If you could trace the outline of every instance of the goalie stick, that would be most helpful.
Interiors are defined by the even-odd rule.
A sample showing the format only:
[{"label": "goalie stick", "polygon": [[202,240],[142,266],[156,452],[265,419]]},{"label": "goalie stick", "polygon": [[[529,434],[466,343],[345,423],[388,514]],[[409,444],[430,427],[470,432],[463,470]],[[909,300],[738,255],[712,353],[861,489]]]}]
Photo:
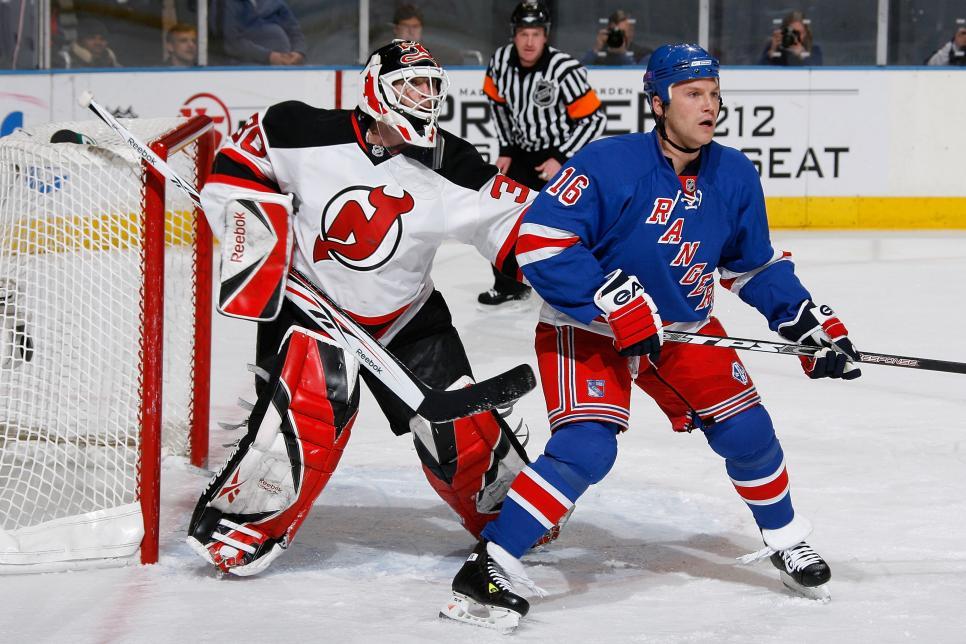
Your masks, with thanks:
[{"label": "goalie stick", "polygon": [[[311,291],[321,306],[319,323],[338,343],[415,412],[430,422],[443,422],[506,406],[534,388],[537,381],[530,365],[522,364],[486,380],[455,390],[441,390],[432,388],[422,382],[330,298],[300,273],[292,269],[291,275],[297,279],[300,286]],[[187,194],[197,207],[201,207],[200,194],[168,164],[122,125],[110,112],[93,100],[92,92],[84,91],[78,99],[81,106],[88,108],[107,125],[152,168]]]},{"label": "goalie stick", "polygon": [[[732,349],[803,356],[813,356],[824,348],[814,346],[731,337],[714,336],[664,330],[664,341],[694,344]],[[966,374],[966,363],[859,351],[860,363],[870,364]]]},{"label": "goalie stick", "polygon": [[295,268],[290,270],[290,283],[309,291],[323,307],[316,319],[325,331],[385,384],[411,408],[428,421],[443,422],[508,405],[535,387],[536,381],[531,367],[523,363],[501,374],[460,389],[450,390],[433,389],[418,379],[374,338],[360,326],[326,294]]}]

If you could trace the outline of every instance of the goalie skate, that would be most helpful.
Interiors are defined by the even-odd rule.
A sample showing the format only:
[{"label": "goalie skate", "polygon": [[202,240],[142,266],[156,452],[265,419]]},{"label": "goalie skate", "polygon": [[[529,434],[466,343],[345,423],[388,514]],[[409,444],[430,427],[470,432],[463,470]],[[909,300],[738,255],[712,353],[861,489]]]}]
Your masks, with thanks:
[{"label": "goalie skate", "polygon": [[249,525],[234,522],[226,518],[216,510],[209,507],[206,519],[217,519],[217,523],[207,543],[203,543],[194,535],[190,535],[186,540],[187,545],[200,557],[219,568],[222,573],[228,573],[239,576],[252,576],[267,568],[271,563],[283,553],[287,546],[287,539],[271,539]]}]

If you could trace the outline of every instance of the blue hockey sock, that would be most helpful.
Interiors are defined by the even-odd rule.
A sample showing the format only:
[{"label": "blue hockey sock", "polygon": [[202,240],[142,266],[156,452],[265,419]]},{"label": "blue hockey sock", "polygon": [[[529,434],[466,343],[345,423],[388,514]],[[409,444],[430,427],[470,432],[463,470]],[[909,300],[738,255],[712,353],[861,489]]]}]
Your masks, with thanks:
[{"label": "blue hockey sock", "polygon": [[499,516],[484,528],[482,535],[485,539],[496,542],[511,554],[519,558],[549,529],[555,525],[573,505],[579,496],[592,484],[601,480],[611,468],[616,458],[617,447],[616,436],[619,431],[616,425],[585,421],[565,425],[556,431],[546,445],[544,453],[516,476]]},{"label": "blue hockey sock", "polygon": [[762,406],[758,405],[723,422],[709,427],[704,432],[711,448],[726,459],[726,470],[736,490],[748,506],[760,529],[778,529],[790,523],[794,517],[789,481],[781,446],[775,434],[770,417]]}]

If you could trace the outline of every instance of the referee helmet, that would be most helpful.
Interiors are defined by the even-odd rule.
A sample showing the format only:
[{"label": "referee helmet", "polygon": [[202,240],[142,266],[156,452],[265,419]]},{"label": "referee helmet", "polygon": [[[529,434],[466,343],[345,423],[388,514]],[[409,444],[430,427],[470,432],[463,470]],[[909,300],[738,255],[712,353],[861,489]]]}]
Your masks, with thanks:
[{"label": "referee helmet", "polygon": [[548,36],[551,25],[551,18],[549,10],[543,2],[529,0],[520,3],[514,10],[511,16],[510,24],[511,28],[511,36],[516,34],[516,29],[532,27],[542,27]]}]

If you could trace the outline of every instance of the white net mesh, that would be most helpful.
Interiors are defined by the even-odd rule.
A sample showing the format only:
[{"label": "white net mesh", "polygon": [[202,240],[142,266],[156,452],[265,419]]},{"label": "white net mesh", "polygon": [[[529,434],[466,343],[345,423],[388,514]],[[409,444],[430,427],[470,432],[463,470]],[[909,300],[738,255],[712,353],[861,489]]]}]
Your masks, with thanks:
[{"label": "white net mesh", "polygon": [[[131,504],[137,498],[141,367],[143,171],[138,157],[99,121],[53,124],[0,139],[0,530],[10,532],[65,517]],[[194,214],[188,198],[169,186],[166,203],[163,446],[169,453],[188,454],[194,309]],[[150,142],[183,122],[177,119],[137,119],[123,122],[141,140]],[[195,180],[195,146],[189,146],[168,160],[184,178]],[[64,128],[91,136],[98,145],[49,144],[52,133]]]}]

